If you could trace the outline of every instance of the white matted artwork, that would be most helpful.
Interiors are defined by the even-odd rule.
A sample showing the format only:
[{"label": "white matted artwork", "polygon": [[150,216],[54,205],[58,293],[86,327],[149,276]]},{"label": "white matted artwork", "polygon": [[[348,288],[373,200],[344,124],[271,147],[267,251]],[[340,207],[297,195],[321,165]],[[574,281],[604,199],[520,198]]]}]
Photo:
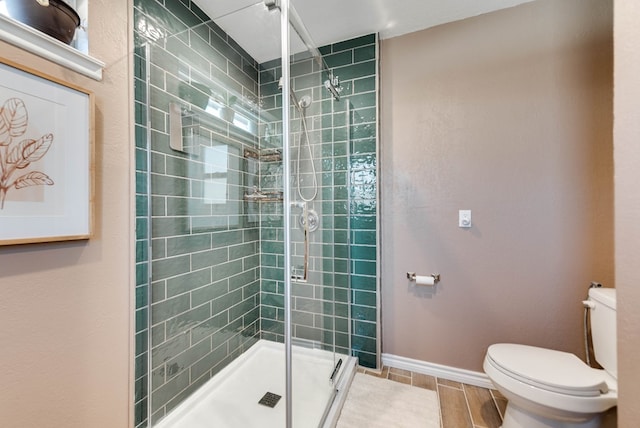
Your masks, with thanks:
[{"label": "white matted artwork", "polygon": [[76,86],[0,58],[0,245],[88,239],[92,231],[93,174],[93,138],[94,100],[92,93]]}]

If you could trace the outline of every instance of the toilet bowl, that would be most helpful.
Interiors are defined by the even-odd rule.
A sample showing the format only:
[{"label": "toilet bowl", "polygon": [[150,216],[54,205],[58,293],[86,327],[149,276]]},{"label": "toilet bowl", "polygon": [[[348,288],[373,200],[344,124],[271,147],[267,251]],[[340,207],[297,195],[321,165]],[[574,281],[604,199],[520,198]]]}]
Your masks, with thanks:
[{"label": "toilet bowl", "polygon": [[509,401],[505,415],[503,428],[531,428],[566,427],[595,428],[600,426],[599,415],[617,404],[617,380],[603,370],[590,368],[573,354],[529,346],[513,344],[496,344],[489,347],[484,364],[484,370],[496,387]]},{"label": "toilet bowl", "polygon": [[565,352],[518,344],[503,343],[489,346],[482,367],[495,386],[508,400],[502,428],[599,428],[602,413],[617,405],[617,372],[615,358],[615,332],[615,291],[609,288],[603,293],[598,291],[589,293],[589,300],[584,304],[592,309],[591,318],[595,354],[602,357],[602,361],[598,360],[605,369],[593,369],[576,356]]}]

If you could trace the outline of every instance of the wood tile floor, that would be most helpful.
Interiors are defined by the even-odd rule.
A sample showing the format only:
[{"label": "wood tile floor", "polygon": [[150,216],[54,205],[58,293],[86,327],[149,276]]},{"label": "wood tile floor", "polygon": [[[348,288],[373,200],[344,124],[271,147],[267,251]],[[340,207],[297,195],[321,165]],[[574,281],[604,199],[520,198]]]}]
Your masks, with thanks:
[{"label": "wood tile floor", "polygon": [[441,414],[442,428],[500,428],[507,401],[498,391],[460,383],[395,368],[384,367],[381,371],[359,368],[359,372],[377,377],[384,378],[418,387],[429,389],[438,392]]}]

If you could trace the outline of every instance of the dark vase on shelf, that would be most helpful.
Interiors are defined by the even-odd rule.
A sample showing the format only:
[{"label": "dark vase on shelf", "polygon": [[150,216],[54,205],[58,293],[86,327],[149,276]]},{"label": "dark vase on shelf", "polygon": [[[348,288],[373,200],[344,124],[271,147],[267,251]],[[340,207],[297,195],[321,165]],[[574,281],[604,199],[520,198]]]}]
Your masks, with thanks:
[{"label": "dark vase on shelf", "polygon": [[80,18],[75,10],[62,0],[4,0],[10,17],[67,44],[70,44],[74,37],[76,29],[80,26]]}]

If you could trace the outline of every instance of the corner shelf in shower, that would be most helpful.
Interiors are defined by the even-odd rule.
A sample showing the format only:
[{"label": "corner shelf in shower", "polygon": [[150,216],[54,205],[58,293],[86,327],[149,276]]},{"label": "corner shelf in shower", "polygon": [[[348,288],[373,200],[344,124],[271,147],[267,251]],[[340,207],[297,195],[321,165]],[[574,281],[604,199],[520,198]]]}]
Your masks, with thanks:
[{"label": "corner shelf in shower", "polygon": [[256,202],[260,203],[269,202],[283,202],[283,193],[279,191],[272,191],[270,192],[259,193],[257,197],[255,194],[244,194],[244,200],[248,202]]},{"label": "corner shelf in shower", "polygon": [[257,160],[263,162],[277,162],[282,161],[282,155],[280,151],[275,149],[258,150],[250,149],[245,149],[243,154],[245,158],[249,158]]},{"label": "corner shelf in shower", "polygon": [[84,75],[98,81],[102,81],[102,73],[105,65],[103,62],[91,57],[64,43],[33,28],[0,14],[0,40],[4,41],[8,43]]}]

